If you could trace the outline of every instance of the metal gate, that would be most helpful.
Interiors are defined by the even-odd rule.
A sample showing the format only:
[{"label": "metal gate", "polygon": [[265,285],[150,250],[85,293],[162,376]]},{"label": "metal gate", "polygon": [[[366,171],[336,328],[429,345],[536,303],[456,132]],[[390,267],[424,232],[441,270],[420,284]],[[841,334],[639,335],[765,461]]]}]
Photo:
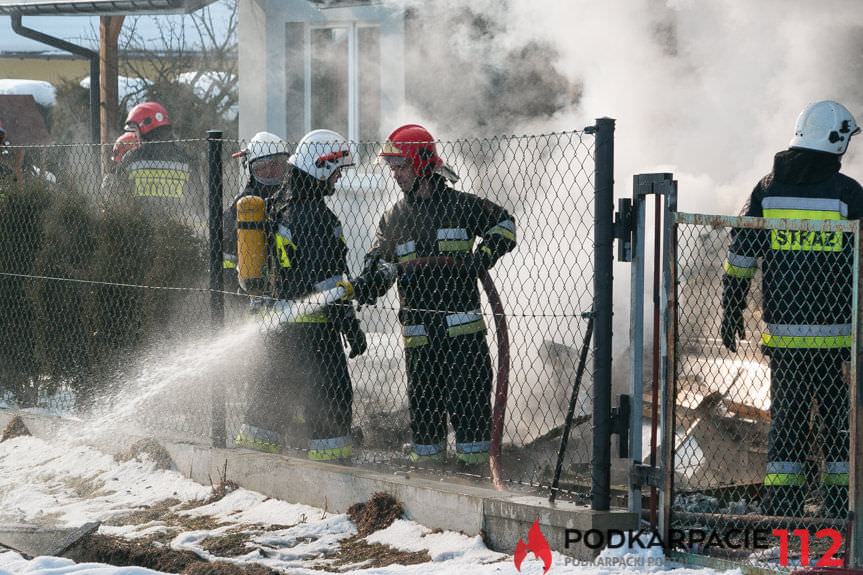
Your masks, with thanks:
[{"label": "metal gate", "polygon": [[[805,565],[856,564],[858,528],[852,529],[856,501],[856,410],[858,390],[847,382],[858,381],[859,325],[860,230],[858,221],[775,219],[681,213],[676,210],[676,184],[670,174],[648,174],[635,176],[634,211],[650,192],[665,196],[661,205],[663,234],[661,288],[657,290],[655,385],[642,385],[644,246],[639,246],[637,216],[632,244],[633,266],[633,350],[631,390],[636,401],[633,406],[633,452],[641,443],[641,413],[655,415],[655,447],[648,455],[634,454],[629,508],[640,510],[642,486],[650,486],[657,496],[650,503],[650,520],[677,557],[697,562],[731,562],[748,570],[788,570]],[[795,305],[815,315],[826,308],[816,300],[833,293],[827,303],[849,316],[849,334],[830,334],[834,350],[821,349],[819,326],[779,325],[776,318],[783,305]],[[727,277],[742,278],[749,288],[739,330],[728,329],[732,318],[723,319],[731,284]],[[842,480],[835,449],[850,441],[850,470],[846,462],[844,480],[850,479],[850,505],[834,502]],[[757,242],[762,251],[735,254],[742,242]],[[788,335],[779,328],[813,328],[805,334]],[[798,253],[798,267],[788,266],[789,253]],[[820,257],[799,256],[803,252],[820,252]]]}]

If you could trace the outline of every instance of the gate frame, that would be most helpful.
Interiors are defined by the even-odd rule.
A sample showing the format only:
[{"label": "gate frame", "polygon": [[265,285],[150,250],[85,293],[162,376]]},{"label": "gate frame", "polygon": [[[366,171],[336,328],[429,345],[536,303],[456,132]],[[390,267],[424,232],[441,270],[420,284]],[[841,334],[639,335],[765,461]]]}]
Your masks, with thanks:
[{"label": "gate frame", "polygon": [[856,353],[851,354],[849,383],[854,382],[850,389],[849,450],[850,466],[849,485],[849,511],[848,522],[851,528],[851,538],[846,543],[846,567],[863,568],[863,527],[859,518],[863,517],[863,481],[857,479],[863,471],[863,441],[858,441],[860,423],[863,419],[863,407],[860,403],[863,392],[859,364],[863,356],[863,308],[860,301],[860,287],[863,283],[863,245],[860,220],[805,220],[714,215],[677,212],[676,193],[667,197],[664,213],[663,287],[662,308],[664,335],[663,365],[661,377],[663,437],[661,464],[666,479],[660,500],[661,512],[659,529],[664,539],[668,540],[672,518],[674,466],[675,418],[677,383],[676,354],[678,342],[677,324],[678,320],[678,292],[677,253],[679,225],[696,225],[723,228],[778,229],[800,231],[826,231],[854,233],[854,240],[852,302],[852,341]]}]

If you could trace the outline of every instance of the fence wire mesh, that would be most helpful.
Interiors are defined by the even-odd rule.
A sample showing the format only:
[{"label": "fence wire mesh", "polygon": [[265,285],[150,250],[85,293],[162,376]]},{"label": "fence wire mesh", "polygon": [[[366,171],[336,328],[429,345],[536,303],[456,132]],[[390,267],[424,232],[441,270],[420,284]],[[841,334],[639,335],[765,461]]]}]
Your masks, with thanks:
[{"label": "fence wire mesh", "polygon": [[[451,191],[438,189],[431,200],[407,201],[388,164],[376,162],[382,142],[349,144],[355,166],[343,170],[331,192],[294,173],[257,173],[278,182],[271,188],[253,190],[268,198],[267,269],[254,295],[238,288],[236,263],[229,254],[238,241],[231,208],[252,179],[249,163],[230,155],[254,148],[246,141],[221,141],[225,254],[223,327],[212,327],[208,275],[208,140],[149,142],[117,154],[98,146],[5,147],[0,164],[0,321],[4,335],[0,356],[0,402],[7,408],[35,408],[88,419],[94,433],[122,424],[161,437],[208,441],[223,401],[227,443],[324,459],[352,454],[355,464],[418,467],[488,479],[491,470],[484,457],[495,440],[502,444],[501,480],[536,487],[549,485],[572,387],[593,295],[593,137],[580,131],[545,135],[437,142],[437,153],[459,177]],[[580,389],[561,486],[575,497],[589,492],[591,451],[591,360]],[[361,307],[339,301],[322,307],[331,280],[353,278],[366,268],[370,249],[380,260],[401,266],[395,286]],[[499,372],[499,314],[477,279],[483,272],[428,257],[468,258],[481,248],[475,266],[495,265],[488,273],[508,322],[508,398],[500,432],[493,430],[507,374]],[[360,346],[354,315],[366,336],[366,352],[348,360],[347,352]],[[265,155],[298,153],[296,143],[270,148]],[[326,169],[332,159],[317,156],[307,170]]]},{"label": "fence wire mesh", "polygon": [[[731,542],[739,547],[705,551],[755,565],[779,570],[779,543],[771,529],[811,530],[808,551],[814,564],[833,543],[830,537],[813,537],[818,528],[846,529],[849,433],[849,351],[852,346],[852,297],[856,286],[855,255],[859,239],[855,222],[826,220],[788,220],[676,214],[677,323],[674,470],[672,529],[707,529],[721,534],[739,530]],[[800,564],[801,539],[790,536],[790,565]],[[754,530],[761,530],[762,548],[755,548]],[[775,555],[762,547],[765,542],[775,550]]]}]

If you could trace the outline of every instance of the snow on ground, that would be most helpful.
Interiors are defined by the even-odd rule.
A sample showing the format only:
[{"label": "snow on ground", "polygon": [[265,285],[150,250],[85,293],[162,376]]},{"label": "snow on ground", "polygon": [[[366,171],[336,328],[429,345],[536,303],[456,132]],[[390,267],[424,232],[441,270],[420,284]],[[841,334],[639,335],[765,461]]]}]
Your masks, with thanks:
[{"label": "snow on ground", "polygon": [[[512,556],[489,550],[478,537],[431,529],[401,518],[390,526],[358,540],[365,548],[379,549],[384,546],[415,564],[387,564],[373,558],[347,554],[358,539],[357,528],[347,515],[274,499],[242,488],[227,491],[221,498],[212,497],[216,489],[195,483],[176,471],[157,469],[156,463],[148,458],[120,461],[90,447],[29,437],[20,437],[0,443],[0,523],[34,523],[48,525],[77,526],[88,521],[103,521],[98,535],[155,541],[161,548],[193,551],[199,558],[243,565],[255,564],[298,575],[318,575],[322,567],[369,575],[494,574],[518,574]],[[117,567],[100,563],[76,563],[67,558],[47,557],[27,558],[12,550],[0,551],[0,574],[55,575],[141,575],[159,572],[141,567]],[[606,550],[595,565],[579,565],[554,552],[550,574],[608,575],[672,570],[672,566],[646,566],[648,559],[656,559],[659,550]],[[543,564],[529,555],[520,568],[523,575],[543,574]],[[676,567],[673,575],[716,575],[715,570]]]}]

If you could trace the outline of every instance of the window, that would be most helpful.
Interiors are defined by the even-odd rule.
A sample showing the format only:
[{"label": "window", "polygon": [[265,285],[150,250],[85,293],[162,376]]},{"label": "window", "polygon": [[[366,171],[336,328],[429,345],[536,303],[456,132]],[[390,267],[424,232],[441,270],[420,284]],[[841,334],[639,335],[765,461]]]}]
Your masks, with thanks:
[{"label": "window", "polygon": [[355,141],[373,141],[379,139],[381,108],[380,33],[378,26],[357,22],[344,23],[288,23],[286,29],[287,71],[287,137],[295,141],[311,129],[325,128],[335,130]]}]

